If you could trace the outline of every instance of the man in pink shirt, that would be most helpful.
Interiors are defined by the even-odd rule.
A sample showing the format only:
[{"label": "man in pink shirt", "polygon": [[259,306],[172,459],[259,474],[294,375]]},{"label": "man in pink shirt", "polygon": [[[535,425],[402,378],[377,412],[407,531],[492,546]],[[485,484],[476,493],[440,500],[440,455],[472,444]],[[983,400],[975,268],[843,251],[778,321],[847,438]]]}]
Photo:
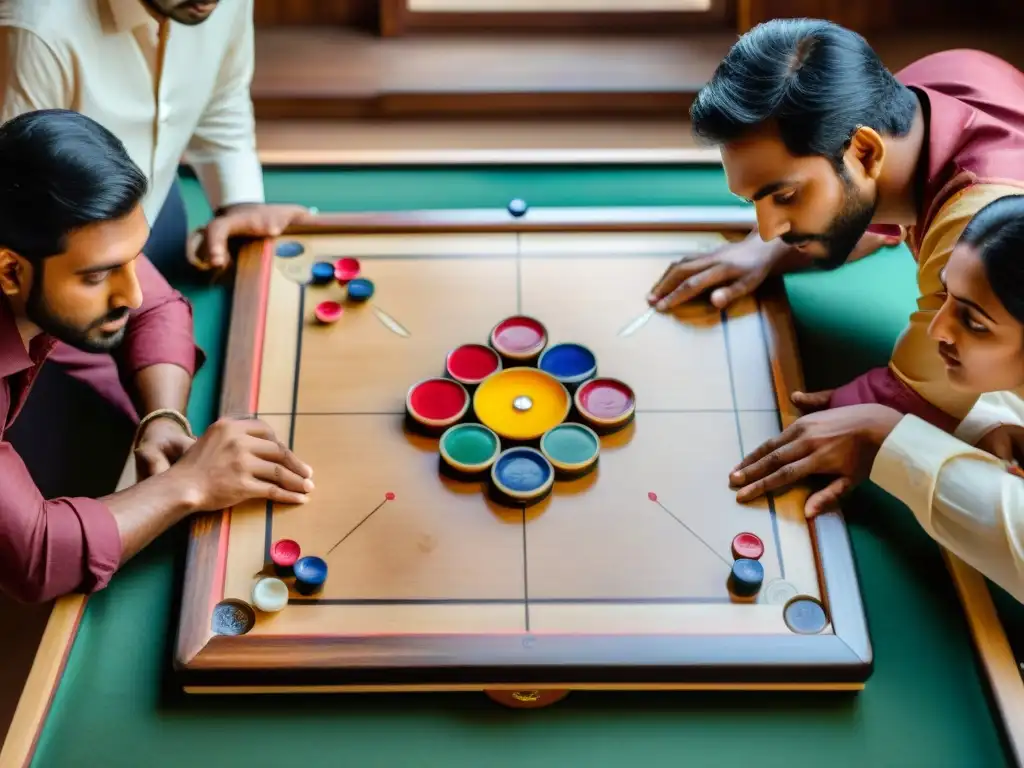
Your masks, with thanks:
[{"label": "man in pink shirt", "polygon": [[[253,497],[302,504],[312,487],[311,470],[280,443],[266,424],[246,419],[219,421],[196,441],[184,413],[193,374],[203,359],[193,340],[189,303],[164,281],[141,252],[151,232],[140,204],[148,181],[112,133],[79,113],[61,110],[28,112],[0,126],[0,305],[0,590],[24,602],[44,601],[74,591],[90,592],[103,588],[118,568],[165,530],[196,511],[223,509]],[[137,427],[135,438],[142,480],[124,491],[96,497],[63,495],[46,499],[7,433],[23,408],[49,354],[61,342],[82,353],[78,369],[65,371],[94,389]],[[79,425],[67,423],[50,427],[72,443]],[[91,438],[109,444],[106,425],[100,422]],[[34,474],[45,474],[47,455],[34,457],[42,463]],[[79,463],[88,464],[92,455],[79,455]],[[52,402],[56,412],[69,403]],[[130,442],[117,459],[126,460]],[[33,402],[44,409],[48,404],[34,397]]]}]

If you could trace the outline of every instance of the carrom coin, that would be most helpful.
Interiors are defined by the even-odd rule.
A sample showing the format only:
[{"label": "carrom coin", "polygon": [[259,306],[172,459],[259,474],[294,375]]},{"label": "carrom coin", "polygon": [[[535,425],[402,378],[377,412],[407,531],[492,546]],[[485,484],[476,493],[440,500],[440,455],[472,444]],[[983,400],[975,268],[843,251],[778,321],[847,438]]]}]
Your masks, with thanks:
[{"label": "carrom coin", "polygon": [[278,258],[275,260],[277,268],[288,280],[301,285],[307,285],[313,283],[313,268],[314,262],[311,257],[301,256],[303,257],[285,258]]},{"label": "carrom coin", "polygon": [[596,466],[600,450],[600,439],[594,431],[582,424],[568,422],[559,425],[548,431],[541,439],[540,447],[542,452],[555,469],[558,479],[574,479],[584,475]]},{"label": "carrom coin", "polygon": [[492,348],[483,344],[470,344],[462,345],[450,351],[446,358],[446,372],[449,376],[467,387],[475,387],[488,376],[502,368],[501,358],[497,352]]},{"label": "carrom coin", "polygon": [[799,594],[797,588],[791,583],[782,579],[773,579],[765,584],[762,589],[761,598],[761,602],[768,604],[780,605],[784,605],[790,600]]},{"label": "carrom coin", "polygon": [[541,452],[531,447],[520,446],[507,449],[500,454],[491,469],[492,488],[499,503],[516,506],[526,506],[534,504],[546,497],[551,490],[554,480],[554,468]]},{"label": "carrom coin", "polygon": [[595,376],[597,371],[597,362],[595,354],[582,344],[567,342],[550,345],[540,356],[537,367],[550,374],[566,386],[571,387]]},{"label": "carrom coin", "polygon": [[489,339],[490,345],[504,358],[513,364],[524,364],[536,358],[546,347],[548,338],[547,331],[544,325],[534,318],[522,315],[516,315],[504,319],[492,329]]},{"label": "carrom coin", "polygon": [[806,595],[802,595],[791,599],[785,606],[783,610],[783,617],[786,624],[793,632],[800,634],[817,634],[824,630],[828,623],[827,615],[820,601]]},{"label": "carrom coin", "polygon": [[226,599],[216,605],[213,612],[211,627],[214,634],[232,636],[243,635],[250,631],[255,623],[255,612],[251,605],[241,600],[235,599]]},{"label": "carrom coin", "polygon": [[416,428],[431,434],[440,434],[463,418],[470,408],[470,397],[466,389],[457,381],[441,377],[433,377],[417,383],[410,388],[406,397],[406,414]]},{"label": "carrom coin", "polygon": [[633,419],[636,407],[635,396],[632,389],[620,380],[604,377],[597,377],[589,380],[580,385],[573,398],[576,408],[582,419],[599,434],[608,434],[627,426]]},{"label": "carrom coin", "polygon": [[471,423],[462,423],[449,428],[440,438],[439,448],[442,458],[449,469],[458,475],[471,476],[489,470],[501,451],[500,440],[494,432],[481,424]]}]

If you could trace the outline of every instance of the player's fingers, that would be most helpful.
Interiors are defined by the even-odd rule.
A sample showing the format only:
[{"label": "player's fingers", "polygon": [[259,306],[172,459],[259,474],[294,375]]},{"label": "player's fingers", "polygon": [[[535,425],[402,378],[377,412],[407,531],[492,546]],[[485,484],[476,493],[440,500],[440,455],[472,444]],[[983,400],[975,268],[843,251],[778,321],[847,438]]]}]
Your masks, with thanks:
[{"label": "player's fingers", "polygon": [[790,463],[786,463],[773,473],[742,488],[737,493],[736,499],[741,503],[751,501],[769,492],[792,484],[806,477],[815,473],[817,462],[813,456],[809,456]]},{"label": "player's fingers", "polygon": [[657,302],[656,307],[661,311],[672,308],[691,300],[702,293],[736,276],[735,268],[727,265],[715,264],[683,280],[678,286]]},{"label": "player's fingers", "polygon": [[267,499],[276,503],[283,504],[306,504],[309,498],[307,494],[284,489],[274,483],[258,482],[252,485],[249,491],[252,497]]},{"label": "player's fingers", "polygon": [[205,229],[204,240],[205,256],[210,268],[218,269],[226,267],[229,259],[228,246],[228,240],[231,235],[236,233],[237,221],[234,216],[220,216],[210,220]]},{"label": "player's fingers", "polygon": [[1010,461],[1014,460],[1014,445],[1011,437],[1006,430],[1001,429],[986,438],[985,448],[995,456],[1006,461]]},{"label": "player's fingers", "polygon": [[209,257],[205,232],[203,229],[197,229],[191,233],[186,244],[186,260],[195,268],[202,271],[207,271],[212,269]]},{"label": "player's fingers", "polygon": [[812,494],[807,500],[805,507],[805,517],[810,519],[836,506],[844,495],[853,487],[853,479],[847,476],[842,476],[834,480],[824,488]]},{"label": "player's fingers", "polygon": [[743,469],[755,463],[782,446],[794,440],[797,435],[797,424],[795,423],[778,435],[766,441],[745,456],[733,469],[730,479],[736,476]]},{"label": "player's fingers", "polygon": [[246,418],[241,420],[224,421],[229,427],[243,430],[247,435],[276,442],[277,438],[276,433],[267,423],[260,419],[256,418]]},{"label": "player's fingers", "polygon": [[691,276],[711,266],[713,262],[710,258],[702,256],[694,258],[686,258],[675,262],[668,267],[665,272],[652,289],[648,297],[649,303],[655,303],[663,298],[675,289],[678,285]]},{"label": "player's fingers", "polygon": [[717,309],[724,309],[737,300],[752,293],[760,286],[764,279],[764,275],[759,272],[749,272],[728,285],[714,290],[710,295],[710,301]]},{"label": "player's fingers", "polygon": [[160,451],[146,447],[143,447],[136,450],[135,455],[136,469],[139,480],[157,475],[165,471],[170,468],[170,463],[166,456]]},{"label": "player's fingers", "polygon": [[285,490],[300,493],[310,493],[314,488],[312,481],[299,475],[280,463],[254,458],[250,465],[250,471],[253,477],[259,480],[270,482]]},{"label": "player's fingers", "polygon": [[261,458],[281,465],[300,476],[306,478],[311,478],[313,473],[312,467],[301,461],[280,439],[273,437],[268,439],[260,438],[253,442],[252,453]]},{"label": "player's fingers", "polygon": [[796,440],[781,445],[747,466],[733,472],[730,476],[730,482],[735,487],[742,487],[754,481],[760,480],[809,455],[812,450],[810,442],[802,440]]},{"label": "player's fingers", "polygon": [[808,393],[796,391],[791,394],[791,402],[805,412],[813,412],[825,409],[829,406],[834,390],[830,389],[816,392]]}]

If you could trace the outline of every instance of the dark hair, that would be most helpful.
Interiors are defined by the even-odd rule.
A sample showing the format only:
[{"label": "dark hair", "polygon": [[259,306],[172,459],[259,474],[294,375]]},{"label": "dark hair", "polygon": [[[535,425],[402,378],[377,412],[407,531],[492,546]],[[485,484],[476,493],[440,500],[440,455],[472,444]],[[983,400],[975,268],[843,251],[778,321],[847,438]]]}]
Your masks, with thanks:
[{"label": "dark hair", "polygon": [[695,135],[717,145],[729,142],[770,121],[775,121],[784,144],[793,156],[823,155],[838,166],[851,137],[859,127],[869,127],[883,135],[903,136],[909,131],[917,106],[916,96],[886,69],[877,55],[860,35],[828,21],[809,19],[777,19],[757,25],[738,40],[698,94],[690,110]]},{"label": "dark hair", "polygon": [[149,187],[146,177],[130,158],[124,146],[112,133],[95,121],[75,111],[51,109],[23,113],[0,126],[0,244],[34,263],[66,251],[68,235],[90,224],[120,219],[130,213],[140,202]]},{"label": "dark hair", "polygon": [[962,233],[959,242],[975,248],[984,266],[988,280],[997,298],[1014,318],[1024,324],[1024,194],[1001,197],[986,205],[973,216]]}]

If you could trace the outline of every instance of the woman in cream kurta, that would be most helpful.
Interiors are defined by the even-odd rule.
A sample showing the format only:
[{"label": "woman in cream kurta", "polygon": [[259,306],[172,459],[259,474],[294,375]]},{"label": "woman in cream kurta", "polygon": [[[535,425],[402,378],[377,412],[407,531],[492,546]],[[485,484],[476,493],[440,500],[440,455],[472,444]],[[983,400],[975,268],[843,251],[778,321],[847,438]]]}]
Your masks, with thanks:
[{"label": "woman in cream kurta", "polygon": [[[952,435],[912,415],[901,414],[885,406],[869,404],[813,412],[803,416],[780,435],[757,448],[738,465],[729,478],[742,502],[815,473],[833,476],[831,484],[809,497],[805,513],[810,517],[835,504],[848,489],[867,478],[906,504],[929,536],[1024,603],[1024,478],[1016,466],[1024,457],[1024,283],[1024,195],[1002,197],[980,210],[967,226],[940,277],[945,287],[944,303],[928,328],[953,388],[982,395]],[[827,401],[828,393],[794,394],[794,402],[810,410]]]}]

